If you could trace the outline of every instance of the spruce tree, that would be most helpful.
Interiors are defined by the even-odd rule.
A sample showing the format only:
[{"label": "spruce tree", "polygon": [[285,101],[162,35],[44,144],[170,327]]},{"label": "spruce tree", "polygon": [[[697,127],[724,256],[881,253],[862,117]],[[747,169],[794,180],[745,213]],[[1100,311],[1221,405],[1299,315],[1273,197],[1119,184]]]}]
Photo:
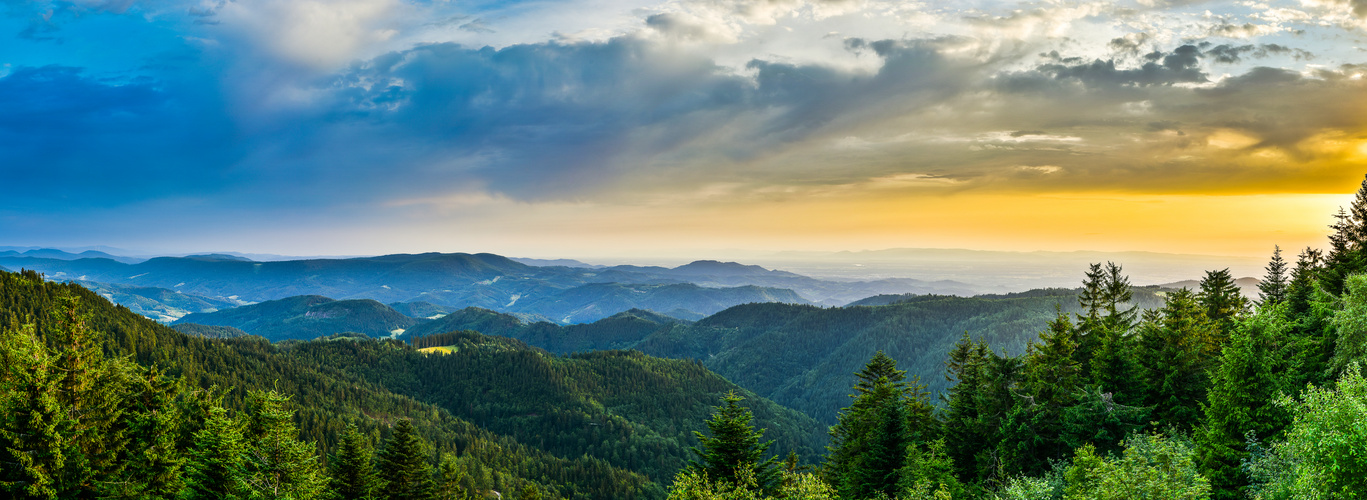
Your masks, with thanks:
[{"label": "spruce tree", "polygon": [[909,405],[904,371],[896,368],[896,362],[879,350],[857,375],[853,404],[840,413],[837,424],[829,429],[832,440],[826,462],[827,477],[843,498],[871,498],[880,494],[892,497],[898,493],[899,471],[904,465],[908,445],[912,443],[907,425]]},{"label": "spruce tree", "polygon": [[1317,276],[1321,263],[1320,251],[1307,246],[1298,256],[1296,267],[1292,270],[1291,279],[1288,287],[1286,300],[1289,305],[1287,313],[1290,317],[1296,317],[1306,314],[1309,310],[1311,297],[1317,285]]},{"label": "spruce tree", "polygon": [[952,384],[942,397],[944,404],[944,411],[942,415],[942,428],[946,442],[951,444],[947,451],[958,476],[966,482],[976,482],[980,468],[976,458],[996,445],[996,441],[988,438],[988,429],[981,424],[980,407],[981,393],[986,376],[986,362],[989,352],[985,344],[971,340],[966,332],[947,356],[945,375],[946,381]]},{"label": "spruce tree", "polygon": [[[1115,365],[1120,356],[1128,356],[1124,351],[1125,338],[1135,323],[1138,306],[1122,307],[1133,299],[1133,292],[1127,276],[1123,275],[1123,267],[1108,261],[1104,267],[1099,263],[1091,264],[1086,272],[1082,290],[1078,297],[1079,304],[1086,312],[1077,316],[1076,335],[1079,343],[1075,355],[1081,367],[1090,374],[1088,378],[1109,384],[1113,378],[1128,376],[1122,368],[1117,375]],[[1099,355],[1104,357],[1099,361],[1093,360]]]},{"label": "spruce tree", "polygon": [[392,436],[378,455],[377,466],[381,480],[385,482],[385,492],[389,500],[427,500],[433,497],[434,489],[432,474],[425,443],[417,434],[415,428],[409,419],[401,419],[394,426]]},{"label": "spruce tree", "polygon": [[691,450],[697,458],[689,467],[707,474],[708,480],[728,483],[735,486],[742,486],[738,474],[743,468],[752,471],[756,486],[766,490],[774,488],[779,474],[777,457],[762,459],[773,441],[761,442],[765,429],[755,430],[752,424],[753,415],[750,410],[739,405],[743,399],[732,390],[722,397],[722,405],[715,407],[712,415],[706,424],[712,436],[695,431],[699,446]]},{"label": "spruce tree", "polygon": [[1198,304],[1195,296],[1186,288],[1167,295],[1163,310],[1146,313],[1146,320],[1140,327],[1136,356],[1139,366],[1143,405],[1153,407],[1155,418],[1166,425],[1172,425],[1180,429],[1191,430],[1200,417],[1198,406],[1207,388],[1206,364],[1204,353],[1214,328],[1206,318],[1205,308]]},{"label": "spruce tree", "polygon": [[293,500],[308,500],[322,497],[325,491],[326,478],[323,474],[313,446],[298,439],[298,431],[293,422],[294,411],[287,408],[288,398],[274,391],[250,391],[247,398],[247,404],[251,411],[248,421],[248,436],[251,440],[248,448],[248,473],[247,480],[253,493],[272,498],[289,498]]},{"label": "spruce tree", "polygon": [[0,490],[14,498],[59,499],[59,484],[66,461],[65,453],[68,448],[62,429],[66,427],[67,417],[57,399],[61,374],[56,372],[55,363],[43,342],[35,335],[33,324],[0,330],[0,351],[5,356],[4,365],[0,367],[0,424]]},{"label": "spruce tree", "polygon": [[1065,408],[1075,405],[1077,396],[1083,385],[1082,372],[1073,356],[1076,348],[1075,332],[1067,316],[1059,310],[1056,319],[1050,322],[1047,330],[1041,333],[1037,342],[1032,342],[1027,349],[1024,364],[1024,378],[1017,403],[1008,414],[1002,429],[1003,435],[1000,446],[1000,455],[1008,471],[1030,475],[1041,473],[1047,468],[1051,459],[1062,458],[1072,449],[1063,442]]},{"label": "spruce tree", "polygon": [[1280,246],[1274,246],[1274,253],[1266,268],[1266,274],[1258,286],[1260,291],[1259,302],[1263,305],[1269,306],[1278,304],[1286,300],[1289,285],[1288,268],[1286,261],[1282,258]]},{"label": "spruce tree", "polygon": [[175,400],[181,393],[180,382],[157,368],[140,368],[135,370],[133,392],[125,401],[125,409],[121,423],[125,427],[129,443],[120,459],[129,465],[123,469],[123,474],[106,481],[103,496],[119,498],[173,498],[183,488],[184,450],[177,447],[177,436],[181,433],[183,417]]},{"label": "spruce tree", "polygon": [[354,424],[350,424],[340,440],[337,453],[330,462],[331,489],[336,498],[343,500],[370,500],[375,498],[381,487],[372,462],[373,454],[370,445]]},{"label": "spruce tree", "polygon": [[1226,268],[1218,271],[1208,271],[1200,284],[1200,291],[1197,298],[1207,318],[1214,328],[1205,350],[1208,359],[1215,358],[1233,330],[1237,318],[1248,310],[1248,302],[1233,279],[1230,270]]},{"label": "spruce tree", "polygon": [[1321,284],[1330,294],[1337,295],[1342,294],[1344,282],[1349,275],[1367,270],[1367,249],[1363,248],[1367,240],[1367,179],[1364,179],[1348,211],[1341,209],[1335,215],[1336,222],[1329,227],[1334,231],[1330,236],[1330,249],[1320,274]]},{"label": "spruce tree", "polygon": [[1289,414],[1275,402],[1285,385],[1281,374],[1286,371],[1285,346],[1280,343],[1286,339],[1290,326],[1279,309],[1285,305],[1269,305],[1242,321],[1224,351],[1213,376],[1207,404],[1203,406],[1204,420],[1195,437],[1198,451],[1198,465],[1214,487],[1215,498],[1225,500],[1244,498],[1243,490],[1249,483],[1240,466],[1248,457],[1246,446],[1249,437],[1264,443],[1282,431],[1289,422]]},{"label": "spruce tree", "polygon": [[228,415],[227,410],[221,407],[212,407],[202,429],[194,433],[194,447],[190,450],[186,474],[187,498],[193,500],[222,500],[236,498],[247,495],[250,491],[248,481],[248,451],[240,423]]}]

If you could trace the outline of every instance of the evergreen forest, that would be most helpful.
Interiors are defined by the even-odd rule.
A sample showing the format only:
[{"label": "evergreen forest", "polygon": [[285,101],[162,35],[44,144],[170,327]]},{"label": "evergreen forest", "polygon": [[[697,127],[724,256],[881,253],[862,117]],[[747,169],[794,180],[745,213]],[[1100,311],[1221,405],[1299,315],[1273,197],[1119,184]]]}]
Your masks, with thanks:
[{"label": "evergreen forest", "polygon": [[[265,499],[986,499],[1367,499],[1367,193],[1366,180],[1351,205],[1337,214],[1326,248],[1286,253],[1274,246],[1256,301],[1243,296],[1228,269],[1208,271],[1196,289],[1165,290],[1132,286],[1120,263],[1097,263],[1082,271],[1081,288],[974,297],[918,296],[841,308],[786,304],[746,304],[691,322],[636,309],[584,325],[531,323],[487,310],[465,309],[424,324],[401,340],[364,331],[274,342],[229,326],[178,325],[172,330],[77,284],[52,282],[36,271],[0,272],[0,494],[10,498]],[[339,307],[328,298],[271,304],[297,313]],[[413,322],[376,314],[378,332]],[[946,327],[971,333],[942,338],[929,333]]]}]

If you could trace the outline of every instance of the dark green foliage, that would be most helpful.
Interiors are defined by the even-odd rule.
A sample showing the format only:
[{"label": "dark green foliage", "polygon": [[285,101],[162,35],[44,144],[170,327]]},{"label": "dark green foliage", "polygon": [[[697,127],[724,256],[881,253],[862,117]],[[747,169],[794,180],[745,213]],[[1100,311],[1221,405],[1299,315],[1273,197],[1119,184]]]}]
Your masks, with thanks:
[{"label": "dark green foliage", "polygon": [[385,305],[373,300],[334,300],[323,296],[310,295],[275,300],[209,313],[188,314],[176,322],[230,327],[274,341],[289,339],[311,339],[341,332],[356,332],[376,337],[389,336],[394,331],[411,327],[421,321],[400,313]]},{"label": "dark green foliage", "polygon": [[[80,297],[77,306],[90,332],[97,332],[102,350],[163,371],[168,378],[181,380],[190,391],[179,398],[174,407],[185,413],[178,436],[170,436],[180,451],[195,448],[195,434],[205,429],[213,407],[223,406],[225,420],[215,438],[227,435],[232,413],[248,411],[246,393],[270,388],[291,399],[301,441],[317,443],[322,452],[330,451],[350,423],[369,435],[380,431],[384,419],[411,418],[417,431],[442,453],[460,456],[470,471],[467,492],[500,488],[510,492],[535,481],[548,498],[662,498],[664,490],[650,482],[645,476],[608,465],[605,461],[580,454],[556,456],[456,418],[443,409],[392,392],[338,368],[290,355],[297,349],[280,349],[257,339],[209,339],[190,337],[138,316],[75,285],[46,283],[35,273],[0,273],[0,331],[18,329],[30,322],[36,338],[56,341],[61,337],[49,312],[61,309],[62,297]],[[115,447],[86,454],[91,457],[108,455],[130,457],[128,461],[114,460],[124,473],[102,473],[93,476],[117,483],[91,486],[112,495],[138,496],[135,481],[155,482],[150,476],[170,474],[178,457],[168,453],[139,462],[131,457],[138,450],[125,446],[121,455]],[[114,431],[97,433],[119,438],[108,442],[128,442],[156,424],[145,418],[154,412],[146,407],[157,399],[149,395],[146,403],[125,404]],[[143,380],[154,377],[135,370],[119,378],[98,380],[120,380],[132,389],[109,394],[131,394],[122,401],[140,400],[147,394]],[[232,387],[219,403],[198,388]],[[14,401],[9,384],[0,384],[0,401]],[[180,471],[187,480],[192,476],[188,462]],[[135,464],[155,463],[161,466],[135,469]],[[325,344],[354,344],[354,341],[334,340]],[[60,395],[60,391],[41,391],[34,394]],[[143,470],[149,471],[140,479],[134,479]]]},{"label": "dark green foliage", "polygon": [[208,338],[235,338],[248,336],[249,334],[237,328],[226,326],[218,326],[204,325],[192,323],[181,323],[179,324],[171,325],[171,329],[190,335]]},{"label": "dark green foliage", "polygon": [[299,440],[297,430],[293,422],[294,411],[288,408],[289,398],[274,391],[253,391],[248,394],[247,405],[249,409],[245,435],[248,440],[248,482],[252,489],[253,496],[259,496],[305,500],[323,497],[327,481],[313,445]]},{"label": "dark green foliage", "polygon": [[1227,268],[1217,271],[1208,271],[1201,283],[1197,299],[1214,329],[1205,349],[1207,358],[1213,358],[1219,355],[1219,347],[1225,343],[1232,332],[1237,318],[1249,309],[1248,300],[1243,295]]},{"label": "dark green foliage", "polygon": [[1274,253],[1266,268],[1266,274],[1259,284],[1259,302],[1264,305],[1276,305],[1286,300],[1291,278],[1288,271],[1288,265],[1281,255],[1281,250],[1279,246],[1274,246]]},{"label": "dark green foliage", "polygon": [[947,392],[948,396],[940,395],[944,400],[944,411],[942,415],[942,427],[946,441],[955,444],[947,451],[959,477],[968,482],[976,481],[983,466],[978,463],[978,458],[989,449],[996,445],[991,429],[982,425],[979,407],[980,394],[985,380],[986,359],[990,354],[985,344],[972,341],[965,333],[949,354],[946,362],[945,379],[954,383]]},{"label": "dark green foliage", "polygon": [[1154,408],[1152,417],[1164,424],[1188,431],[1194,428],[1200,417],[1199,405],[1203,400],[1208,382],[1206,353],[1218,345],[1214,326],[1207,320],[1205,307],[1197,302],[1197,297],[1185,288],[1170,294],[1162,310],[1149,313],[1139,328],[1136,355],[1140,376],[1138,386],[1143,390],[1141,404]]},{"label": "dark green foliage", "polygon": [[250,489],[246,481],[248,473],[248,458],[247,445],[239,423],[228,415],[228,411],[220,406],[211,409],[202,429],[194,433],[194,445],[190,452],[190,460],[186,475],[186,483],[189,490],[187,498],[192,499],[217,500],[234,498],[244,494]]},{"label": "dark green foliage", "polygon": [[[1091,264],[1085,275],[1083,286],[1078,295],[1078,303],[1084,312],[1077,315],[1077,325],[1078,347],[1075,354],[1080,364],[1094,374],[1092,379],[1103,379],[1098,382],[1111,382],[1105,369],[1120,354],[1115,351],[1120,348],[1117,340],[1126,336],[1133,325],[1138,311],[1137,306],[1122,307],[1134,299],[1133,289],[1127,277],[1122,274],[1122,267],[1109,261],[1104,267],[1099,263]],[[1094,362],[1093,358],[1097,357],[1105,349],[1109,349],[1108,358]]]},{"label": "dark green foliage", "polygon": [[1074,357],[1077,346],[1076,333],[1068,317],[1059,311],[1058,316],[1028,349],[1024,362],[1024,375],[1018,395],[1020,399],[1010,411],[1002,427],[1003,437],[999,452],[1006,469],[1032,475],[1040,473],[1048,468],[1050,460],[1065,458],[1072,449],[1064,440],[1065,424],[1064,417],[1066,409],[1074,405],[1083,385],[1083,373]]},{"label": "dark green foliage", "polygon": [[1265,442],[1278,435],[1289,422],[1289,414],[1275,402],[1283,387],[1287,369],[1286,344],[1289,325],[1283,317],[1280,305],[1265,305],[1258,313],[1241,322],[1230,343],[1223,351],[1218,367],[1212,376],[1212,384],[1204,410],[1204,423],[1196,434],[1199,466],[1203,474],[1211,480],[1216,498],[1227,499],[1245,498],[1240,494],[1248,482],[1240,466],[1248,457],[1246,446],[1249,439]]},{"label": "dark green foliage", "polygon": [[765,429],[755,430],[752,424],[753,414],[738,403],[743,399],[733,391],[722,397],[722,405],[715,408],[711,418],[706,423],[711,436],[694,431],[700,445],[692,450],[698,459],[689,466],[704,473],[713,481],[722,481],[741,486],[738,474],[743,469],[753,474],[754,485],[760,489],[769,490],[777,486],[776,482],[779,472],[777,456],[763,458],[773,441],[761,442]]},{"label": "dark green foliage", "polygon": [[393,500],[427,500],[432,498],[434,494],[433,478],[426,445],[416,433],[411,421],[403,418],[394,425],[393,433],[377,456],[377,467],[378,475],[385,484],[384,491],[386,499]]},{"label": "dark green foliage", "polygon": [[691,458],[688,448],[696,443],[693,432],[707,429],[703,424],[719,397],[733,390],[749,401],[758,426],[766,428],[777,452],[796,451],[807,460],[814,460],[825,441],[817,422],[795,411],[780,407],[734,385],[694,361],[658,359],[630,351],[603,351],[563,357],[554,356],[515,340],[466,331],[416,338],[415,343],[442,343],[422,352],[394,341],[363,341],[305,342],[291,348],[286,355],[306,365],[324,366],[361,377],[365,381],[438,406],[461,417],[561,456],[579,457],[586,454],[665,482]]},{"label": "dark green foliage", "polygon": [[[1008,353],[1021,354],[1043,325],[1056,316],[1055,305],[1063,304],[1065,313],[1077,312],[1076,290],[1050,289],[1014,294],[973,297],[922,296],[892,305],[834,308],[768,303],[739,305],[693,323],[664,319],[652,314],[629,312],[592,324],[561,326],[544,323],[523,323],[514,316],[479,310],[458,311],[436,321],[410,329],[410,333],[473,330],[489,335],[509,336],[555,352],[576,352],[581,350],[631,348],[656,357],[699,359],[708,368],[763,397],[806,413],[829,425],[834,423],[839,410],[846,405],[847,374],[859,370],[877,349],[900,361],[900,367],[924,381],[931,392],[943,392],[951,386],[942,376],[946,354],[964,331]],[[1156,288],[1133,288],[1133,303],[1145,307],[1161,305]],[[1128,310],[1117,304],[1117,320]]]},{"label": "dark green foliage", "polygon": [[0,489],[16,498],[53,499],[58,497],[67,444],[62,433],[66,418],[63,409],[56,398],[60,376],[46,348],[34,334],[30,324],[23,327],[12,325],[2,330],[5,362],[0,368],[6,388],[0,411],[0,463]]},{"label": "dark green foliage", "polygon": [[841,412],[838,423],[830,429],[832,441],[823,471],[824,475],[842,498],[872,498],[879,495],[894,497],[907,488],[916,488],[935,478],[943,479],[952,469],[952,464],[944,453],[942,445],[930,446],[930,442],[940,435],[938,422],[933,418],[928,395],[917,379],[907,381],[904,370],[899,370],[895,361],[880,351],[857,374],[852,404]]},{"label": "dark green foliage", "polygon": [[343,435],[335,453],[330,462],[330,489],[338,500],[370,500],[376,498],[382,485],[373,466],[373,450],[371,445],[355,426],[350,426]]}]

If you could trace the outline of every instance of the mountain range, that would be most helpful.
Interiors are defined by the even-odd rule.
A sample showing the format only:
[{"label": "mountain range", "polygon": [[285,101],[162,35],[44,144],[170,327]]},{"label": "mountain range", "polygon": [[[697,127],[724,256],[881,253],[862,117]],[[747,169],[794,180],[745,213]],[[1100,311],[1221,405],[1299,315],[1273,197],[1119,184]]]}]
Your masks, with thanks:
[{"label": "mountain range", "polygon": [[[50,279],[87,283],[111,291],[119,287],[167,290],[137,295],[146,301],[151,294],[169,298],[160,306],[146,304],[139,306],[148,316],[164,321],[188,314],[222,309],[221,302],[245,304],[305,295],[320,295],[339,300],[368,299],[386,303],[422,302],[452,309],[477,307],[565,324],[589,322],[632,308],[650,309],[686,319],[698,319],[735,305],[756,302],[776,302],[836,306],[877,294],[932,293],[971,295],[979,291],[970,285],[947,280],[931,282],[904,278],[867,281],[847,280],[821,280],[788,272],[727,262],[699,261],[673,268],[629,265],[606,267],[531,266],[494,254],[398,254],[377,257],[258,262],[237,255],[217,254],[154,258],[132,264],[109,258],[69,258],[72,254],[57,256],[11,252],[0,256],[0,264],[11,269],[29,269],[44,273]],[[176,294],[198,297],[175,304],[168,300]],[[126,296],[109,292],[111,300],[124,301]]]}]

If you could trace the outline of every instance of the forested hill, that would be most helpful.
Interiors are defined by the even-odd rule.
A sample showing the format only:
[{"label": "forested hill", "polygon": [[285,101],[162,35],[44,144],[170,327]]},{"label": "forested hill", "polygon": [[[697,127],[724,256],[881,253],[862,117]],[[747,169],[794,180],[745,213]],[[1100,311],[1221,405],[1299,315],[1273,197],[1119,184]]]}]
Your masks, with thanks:
[{"label": "forested hill", "polygon": [[254,335],[259,335],[273,342],[288,339],[310,339],[342,332],[353,332],[375,337],[383,337],[398,333],[422,320],[410,317],[374,300],[357,299],[340,301],[320,296],[298,296],[208,313],[198,313],[186,315],[176,322],[233,327]]},{"label": "forested hill", "polygon": [[[453,337],[451,355],[425,354],[400,341],[339,337],[271,344],[257,337],[214,339],[189,336],[136,315],[76,285],[45,282],[35,273],[0,273],[0,332],[16,336],[25,322],[35,324],[38,336],[56,343],[57,316],[71,297],[108,358],[125,357],[143,366],[159,367],[189,390],[226,389],[225,406],[238,413],[245,411],[245,394],[252,390],[275,390],[287,396],[303,441],[316,443],[318,454],[333,453],[345,426],[355,423],[373,444],[388,439],[392,422],[411,418],[421,436],[434,445],[428,458],[435,464],[440,453],[458,462],[467,491],[519,491],[534,483],[551,498],[657,498],[664,494],[661,484],[682,465],[691,436],[723,393],[738,388],[696,363],[621,353],[562,358],[513,342],[472,334]],[[770,428],[769,436],[780,440],[774,452],[796,451],[812,458],[825,436],[811,419],[753,396],[746,402],[755,409],[759,426]],[[194,430],[206,425],[203,413],[190,412],[170,433],[182,447],[191,447]],[[176,397],[190,407],[203,398],[191,391]],[[0,381],[0,392],[18,390],[7,381]],[[0,404],[20,402],[0,393]]]},{"label": "forested hill", "polygon": [[[589,324],[563,326],[542,322],[527,324],[512,316],[482,309],[465,309],[410,329],[408,335],[419,336],[443,331],[470,330],[511,337],[558,353],[606,349],[634,349],[653,356],[701,360],[705,366],[746,388],[786,406],[800,410],[826,423],[834,422],[838,410],[848,404],[848,379],[874,352],[882,350],[935,393],[949,386],[943,375],[947,354],[963,335],[986,341],[995,348],[1015,355],[1023,352],[1061,307],[1064,312],[1080,312],[1076,290],[1048,289],[1019,293],[968,298],[949,296],[903,296],[886,299],[887,305],[832,308],[799,305],[763,303],[736,306],[696,322],[678,321],[645,311],[629,311]],[[1135,288],[1132,303],[1142,309],[1162,305],[1162,292],[1154,287]]]},{"label": "forested hill", "polygon": [[334,367],[401,394],[436,405],[488,429],[565,457],[586,454],[605,459],[614,465],[646,473],[658,481],[666,481],[691,458],[688,448],[697,444],[692,431],[705,431],[704,420],[724,393],[735,391],[748,399],[758,427],[769,429],[764,438],[776,441],[773,449],[783,455],[793,450],[810,462],[816,462],[826,442],[824,427],[806,415],[758,397],[715,374],[696,361],[657,358],[630,351],[605,351],[559,357],[512,339],[487,336],[473,332],[456,332],[420,338],[421,351],[398,343],[361,340],[346,342],[304,342],[290,348],[287,356],[312,364]]}]

